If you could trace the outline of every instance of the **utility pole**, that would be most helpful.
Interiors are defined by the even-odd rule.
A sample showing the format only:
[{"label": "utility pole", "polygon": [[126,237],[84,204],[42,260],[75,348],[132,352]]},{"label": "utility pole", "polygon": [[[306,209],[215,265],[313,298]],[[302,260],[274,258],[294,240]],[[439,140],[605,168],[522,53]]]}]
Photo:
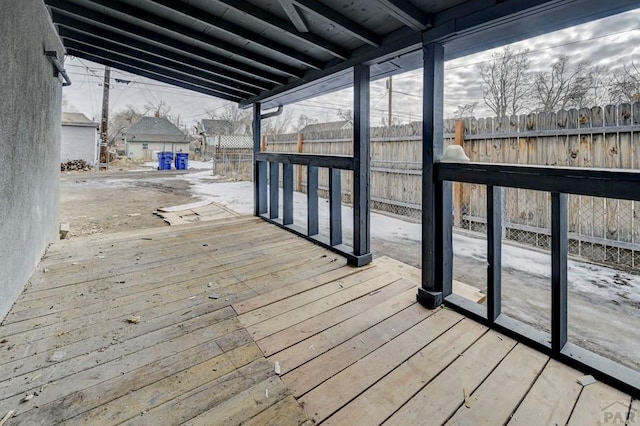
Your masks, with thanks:
[{"label": "utility pole", "polygon": [[103,86],[102,114],[101,123],[101,139],[100,148],[99,169],[103,168],[107,169],[109,160],[108,155],[108,128],[109,102],[110,80],[110,66],[105,66]]},{"label": "utility pole", "polygon": [[392,114],[393,100],[392,99],[393,93],[392,76],[390,76],[387,81],[388,95],[388,128],[391,129],[392,123]]}]

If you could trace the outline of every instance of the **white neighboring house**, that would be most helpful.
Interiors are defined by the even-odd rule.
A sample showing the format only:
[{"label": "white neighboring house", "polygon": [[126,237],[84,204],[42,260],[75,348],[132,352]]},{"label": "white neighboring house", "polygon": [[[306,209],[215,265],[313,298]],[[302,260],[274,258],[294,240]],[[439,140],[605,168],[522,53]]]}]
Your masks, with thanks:
[{"label": "white neighboring house", "polygon": [[82,160],[94,166],[97,160],[98,148],[98,135],[99,123],[92,121],[83,114],[79,113],[63,112],[61,126],[61,139],[60,162],[64,163],[75,160]]},{"label": "white neighboring house", "polygon": [[175,153],[180,152],[188,153],[190,145],[190,137],[184,133],[173,124],[165,117],[142,117],[141,119],[123,132],[125,143],[126,156],[133,160],[157,161],[157,157],[156,153],[162,151]]}]

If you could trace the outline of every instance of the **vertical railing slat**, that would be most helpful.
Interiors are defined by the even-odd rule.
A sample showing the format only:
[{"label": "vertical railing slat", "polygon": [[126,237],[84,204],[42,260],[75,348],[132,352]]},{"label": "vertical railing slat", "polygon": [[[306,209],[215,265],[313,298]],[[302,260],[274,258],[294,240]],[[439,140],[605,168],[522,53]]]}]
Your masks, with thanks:
[{"label": "vertical railing slat", "polygon": [[254,103],[253,108],[253,136],[254,186],[254,214],[257,216],[267,213],[267,165],[265,161],[256,161],[256,156],[261,150],[261,103]]},{"label": "vertical railing slat", "polygon": [[318,210],[319,206],[318,197],[318,168],[315,166],[308,166],[307,169],[307,232],[309,236],[317,235],[319,231],[318,218]]},{"label": "vertical railing slat", "polygon": [[435,191],[435,223],[440,225],[436,228],[435,237],[435,243],[437,247],[434,254],[436,268],[433,274],[443,297],[449,296],[453,291],[453,244],[452,240],[453,218],[453,211],[452,200],[453,186],[452,182],[446,181],[436,181],[434,185]]},{"label": "vertical railing slat", "polygon": [[293,164],[283,164],[283,224],[288,225],[293,224],[293,189],[294,181]]},{"label": "vertical railing slat", "polygon": [[551,320],[552,318],[551,331],[552,350],[558,352],[564,347],[567,341],[567,275],[568,229],[567,194],[561,193],[551,192],[551,241],[552,275],[551,291],[552,295],[551,306],[552,311]]},{"label": "vertical railing slat", "polygon": [[501,313],[501,254],[502,232],[502,187],[487,186],[487,247],[487,259],[488,263],[487,278],[487,318],[490,322],[494,322]]},{"label": "vertical railing slat", "polygon": [[330,245],[334,246],[342,243],[342,229],[341,206],[341,174],[339,169],[329,168],[329,190],[330,212]]},{"label": "vertical railing slat", "polygon": [[269,219],[275,219],[279,217],[279,163],[275,162],[269,162]]}]

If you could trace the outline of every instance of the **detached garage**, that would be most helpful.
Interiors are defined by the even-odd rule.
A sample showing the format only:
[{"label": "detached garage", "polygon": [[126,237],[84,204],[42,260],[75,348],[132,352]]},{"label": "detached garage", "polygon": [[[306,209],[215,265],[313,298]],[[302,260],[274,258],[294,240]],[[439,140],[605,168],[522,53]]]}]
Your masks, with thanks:
[{"label": "detached garage", "polygon": [[83,114],[79,113],[62,112],[61,141],[60,162],[64,163],[75,160],[82,160],[92,165],[96,163],[98,148],[98,135],[99,123],[92,121]]}]

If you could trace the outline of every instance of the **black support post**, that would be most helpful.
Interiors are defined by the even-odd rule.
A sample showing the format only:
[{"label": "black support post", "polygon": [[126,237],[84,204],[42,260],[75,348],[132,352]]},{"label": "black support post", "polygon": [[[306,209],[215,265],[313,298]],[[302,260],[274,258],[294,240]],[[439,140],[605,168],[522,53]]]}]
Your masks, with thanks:
[{"label": "black support post", "polygon": [[261,103],[253,103],[253,121],[252,125],[253,129],[254,177],[254,214],[258,216],[267,212],[267,165],[265,161],[258,161],[256,158],[261,149]]},{"label": "black support post", "polygon": [[342,243],[342,231],[341,208],[341,179],[340,170],[331,168],[329,171],[329,191],[330,213],[330,245],[334,246]]},{"label": "black support post", "polygon": [[493,323],[501,313],[501,260],[502,226],[502,187],[487,186],[487,259],[488,263],[487,268],[487,319]]},{"label": "black support post", "polygon": [[275,219],[279,217],[279,168],[280,164],[276,162],[269,162],[269,219]]},{"label": "black support post", "polygon": [[307,235],[312,236],[317,235],[319,231],[318,218],[318,181],[319,183],[318,174],[318,168],[315,166],[307,166],[307,210],[308,208],[307,217]]},{"label": "black support post", "polygon": [[435,308],[441,305],[443,301],[452,291],[452,269],[451,230],[452,203],[451,184],[443,182],[439,183],[435,180],[434,165],[435,161],[440,158],[443,152],[443,96],[444,74],[444,47],[436,42],[423,45],[423,156],[422,193],[422,285],[418,292],[417,301],[429,308]]},{"label": "black support post", "polygon": [[293,188],[294,184],[293,183],[294,177],[293,168],[293,164],[283,164],[283,224],[288,225],[293,224]]},{"label": "black support post", "polygon": [[567,194],[563,193],[551,192],[551,245],[552,267],[552,283],[551,287],[552,299],[551,303],[552,313],[551,318],[552,322],[551,327],[551,332],[552,350],[555,352],[560,352],[567,342],[567,266],[568,244]]},{"label": "black support post", "polygon": [[368,65],[356,65],[354,69],[354,125],[353,144],[354,160],[353,183],[353,221],[354,225],[353,242],[354,256],[362,256],[370,254],[370,70]]}]

